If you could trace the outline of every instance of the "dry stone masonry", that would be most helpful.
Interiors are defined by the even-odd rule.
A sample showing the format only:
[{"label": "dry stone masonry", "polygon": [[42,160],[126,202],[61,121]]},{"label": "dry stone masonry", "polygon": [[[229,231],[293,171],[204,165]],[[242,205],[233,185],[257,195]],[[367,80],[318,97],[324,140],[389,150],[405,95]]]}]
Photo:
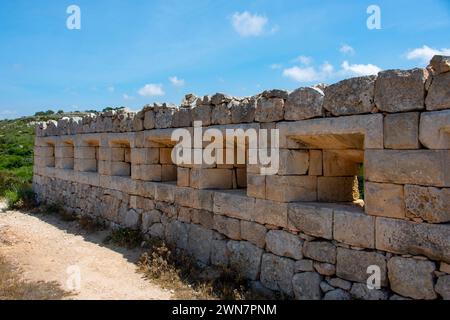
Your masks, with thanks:
[{"label": "dry stone masonry", "polygon": [[[36,129],[34,179],[34,188],[41,202],[58,202],[74,213],[100,218],[114,227],[121,226],[140,230],[148,237],[157,237],[190,254],[202,265],[237,268],[258,289],[268,293],[275,291],[296,299],[450,299],[450,57],[435,56],[426,69],[382,71],[376,76],[357,77],[334,84],[298,89],[290,93],[282,90],[270,90],[249,98],[236,98],[222,94],[200,97],[188,94],[179,107],[166,104],[144,107],[140,112],[110,111],[81,118],[68,118],[39,124]],[[176,127],[192,129],[194,121],[202,121],[203,126],[224,130],[228,128],[280,129],[280,168],[276,175],[260,175],[257,166],[245,164],[209,165],[175,165],[170,155],[175,145],[170,136]],[[371,266],[378,266],[381,289],[371,290],[367,285]]]}]

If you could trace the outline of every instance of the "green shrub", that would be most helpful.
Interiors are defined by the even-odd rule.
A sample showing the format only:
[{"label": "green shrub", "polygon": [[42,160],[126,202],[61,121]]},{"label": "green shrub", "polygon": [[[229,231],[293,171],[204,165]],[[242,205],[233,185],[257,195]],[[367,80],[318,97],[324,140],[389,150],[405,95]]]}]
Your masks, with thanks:
[{"label": "green shrub", "polygon": [[8,209],[29,208],[34,207],[36,203],[35,198],[35,194],[32,189],[30,185],[22,185],[22,186],[5,191],[4,195]]}]

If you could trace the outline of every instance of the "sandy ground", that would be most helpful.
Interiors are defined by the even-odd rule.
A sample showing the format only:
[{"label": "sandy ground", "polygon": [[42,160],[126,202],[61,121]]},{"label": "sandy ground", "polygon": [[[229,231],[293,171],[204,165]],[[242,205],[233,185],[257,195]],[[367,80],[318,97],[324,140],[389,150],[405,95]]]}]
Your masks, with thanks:
[{"label": "sandy ground", "polygon": [[6,260],[22,269],[24,279],[32,281],[55,281],[60,284],[62,289],[74,293],[68,299],[120,299],[131,300],[140,299],[151,300],[170,299],[173,295],[168,291],[163,289],[142,278],[140,274],[136,273],[136,262],[140,254],[139,250],[129,250],[102,243],[108,232],[104,231],[88,234],[82,230],[76,222],[66,222],[56,217],[48,215],[39,215],[35,216],[22,212],[12,211],[0,212],[0,253]]}]

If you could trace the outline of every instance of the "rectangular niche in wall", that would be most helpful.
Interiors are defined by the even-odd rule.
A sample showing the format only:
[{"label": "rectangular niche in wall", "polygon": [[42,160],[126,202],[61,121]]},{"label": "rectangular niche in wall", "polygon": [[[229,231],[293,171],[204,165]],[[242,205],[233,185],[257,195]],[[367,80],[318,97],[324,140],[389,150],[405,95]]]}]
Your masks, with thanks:
[{"label": "rectangular niche in wall", "polygon": [[74,146],[73,141],[68,140],[63,142],[55,148],[55,167],[59,169],[72,170],[74,169]]},{"label": "rectangular niche in wall", "polygon": [[75,170],[83,172],[98,172],[99,152],[99,140],[88,140],[84,141],[83,145],[75,148]]},{"label": "rectangular niche in wall", "polygon": [[98,149],[98,155],[99,159],[98,166],[98,172],[103,175],[116,176],[131,177],[131,152],[130,143],[126,141],[115,141],[110,144],[110,147],[102,147]]}]

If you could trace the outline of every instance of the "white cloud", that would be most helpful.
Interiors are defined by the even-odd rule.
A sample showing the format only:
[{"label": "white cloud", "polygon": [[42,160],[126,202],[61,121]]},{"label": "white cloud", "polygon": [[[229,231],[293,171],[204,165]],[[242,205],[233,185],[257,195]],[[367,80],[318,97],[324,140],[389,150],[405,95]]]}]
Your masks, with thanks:
[{"label": "white cloud", "polygon": [[324,62],[319,68],[312,66],[301,67],[295,66],[283,70],[283,76],[298,82],[315,82],[324,81],[335,78],[353,76],[357,76],[377,74],[382,69],[372,64],[351,64],[347,61],[344,61],[339,70],[335,70],[334,66],[328,62]]},{"label": "white cloud", "polygon": [[[237,12],[233,14],[231,21],[234,28],[241,36],[246,37],[255,36],[259,36],[263,34],[265,30],[265,26],[268,24],[268,19],[264,16],[256,14],[252,14],[246,11],[241,13]],[[276,27],[270,32],[276,32],[277,28]]]},{"label": "white cloud", "polygon": [[345,44],[343,45],[342,45],[339,51],[344,54],[353,55],[355,52],[354,48],[349,45]]},{"label": "white cloud", "polygon": [[349,64],[349,62],[348,61],[344,61],[341,66],[344,73],[354,75],[361,76],[370,75],[374,75],[378,74],[381,70],[382,69],[377,66],[372,64]]},{"label": "white cloud", "polygon": [[301,55],[303,56],[300,56],[295,59],[294,58],[294,62],[299,62],[304,65],[310,65],[312,63],[313,59],[311,57],[305,56]]},{"label": "white cloud", "polygon": [[139,89],[138,94],[145,97],[156,96],[163,96],[166,94],[165,93],[161,84],[146,84],[143,88]]},{"label": "white cloud", "polygon": [[131,100],[135,98],[132,96],[127,95],[129,94],[123,94],[123,99],[126,100]]},{"label": "white cloud", "polygon": [[269,66],[271,67],[270,68],[274,70],[279,69],[283,68],[282,67],[282,65],[280,64],[273,64]]},{"label": "white cloud", "polygon": [[169,79],[172,84],[173,85],[177,87],[180,87],[185,85],[185,80],[181,79],[180,78],[179,80],[177,76],[172,76],[174,77],[169,77]]},{"label": "white cloud", "polygon": [[434,55],[450,55],[450,48],[434,49],[425,45],[422,47],[413,49],[407,52],[406,57],[409,60],[421,60],[421,62],[426,63],[427,63],[431,60]]}]

